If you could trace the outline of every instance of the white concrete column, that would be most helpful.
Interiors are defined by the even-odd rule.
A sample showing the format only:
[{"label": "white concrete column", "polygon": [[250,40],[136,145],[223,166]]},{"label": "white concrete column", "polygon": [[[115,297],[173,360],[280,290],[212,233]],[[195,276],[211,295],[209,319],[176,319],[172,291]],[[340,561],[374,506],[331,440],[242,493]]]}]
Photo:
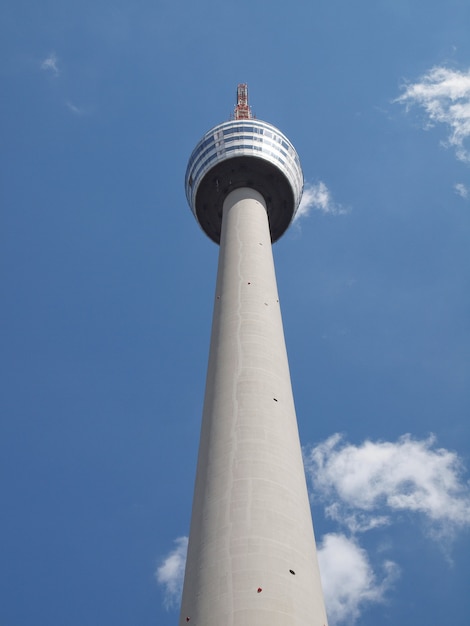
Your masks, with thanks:
[{"label": "white concrete column", "polygon": [[258,192],[243,187],[230,193],[224,202],[219,262],[205,400],[180,625],[200,626],[327,626],[317,559],[279,304],[265,201]]}]

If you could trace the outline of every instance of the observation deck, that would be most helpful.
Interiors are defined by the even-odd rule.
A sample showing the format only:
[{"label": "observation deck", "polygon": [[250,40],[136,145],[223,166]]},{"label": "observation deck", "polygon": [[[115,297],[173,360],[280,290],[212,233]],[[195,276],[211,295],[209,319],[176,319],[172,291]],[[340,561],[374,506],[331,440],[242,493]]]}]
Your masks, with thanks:
[{"label": "observation deck", "polygon": [[186,170],[185,187],[188,202],[199,224],[206,234],[216,243],[220,243],[223,202],[230,192],[242,186],[254,189],[263,195],[266,203],[272,243],[277,241],[287,229],[296,213],[302,195],[303,185],[303,176],[299,158],[295,149],[287,137],[271,124],[256,119],[249,118],[233,120],[217,125],[205,134],[192,153]]}]

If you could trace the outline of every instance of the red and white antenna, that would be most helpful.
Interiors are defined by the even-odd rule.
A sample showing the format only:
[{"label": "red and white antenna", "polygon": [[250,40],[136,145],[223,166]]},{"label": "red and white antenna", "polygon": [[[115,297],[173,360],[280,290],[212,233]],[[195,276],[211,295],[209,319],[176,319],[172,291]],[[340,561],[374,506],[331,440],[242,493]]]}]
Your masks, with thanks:
[{"label": "red and white antenna", "polygon": [[247,119],[251,119],[252,115],[250,107],[248,103],[248,88],[246,83],[238,84],[237,93],[237,104],[234,110],[234,120]]}]

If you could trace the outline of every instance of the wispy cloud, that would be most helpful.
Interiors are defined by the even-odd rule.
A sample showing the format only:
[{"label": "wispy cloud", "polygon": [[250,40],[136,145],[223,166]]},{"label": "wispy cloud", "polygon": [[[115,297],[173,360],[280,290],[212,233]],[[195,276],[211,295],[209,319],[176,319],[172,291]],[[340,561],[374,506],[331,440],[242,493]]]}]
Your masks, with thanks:
[{"label": "wispy cloud", "polygon": [[414,440],[407,434],[395,442],[378,442],[366,441],[358,446],[346,443],[340,435],[335,434],[311,450],[307,460],[307,467],[313,487],[313,493],[324,503],[327,515],[346,526],[353,532],[362,532],[378,526],[391,523],[390,513],[404,511],[418,513],[425,519],[432,534],[441,537],[451,537],[456,530],[470,525],[470,491],[463,479],[463,464],[456,453],[435,446],[435,440],[432,436],[424,440]]},{"label": "wispy cloud", "polygon": [[454,189],[457,194],[463,199],[467,199],[469,195],[469,191],[465,184],[459,183],[458,183],[454,185]]},{"label": "wispy cloud", "polygon": [[75,115],[80,116],[84,115],[84,110],[78,107],[69,101],[67,101],[66,104],[67,108]]},{"label": "wispy cloud", "polygon": [[58,58],[55,52],[51,52],[47,58],[42,61],[40,66],[42,70],[47,71],[51,73],[55,76],[58,76],[60,72],[58,65]]},{"label": "wispy cloud", "polygon": [[425,110],[427,117],[425,128],[440,122],[447,126],[450,132],[448,137],[447,144],[455,148],[457,158],[462,161],[470,163],[470,152],[465,146],[465,142],[470,138],[470,70],[462,72],[441,66],[437,66],[431,69],[426,73],[415,83],[406,84],[403,89],[403,93],[395,101],[407,106],[418,105]]},{"label": "wispy cloud", "polygon": [[176,547],[164,558],[158,567],[155,574],[158,583],[163,587],[164,597],[164,605],[167,610],[179,605],[184,579],[184,574],[188,541],[187,537],[183,536],[175,540]]},{"label": "wispy cloud", "polygon": [[[40,66],[41,70],[49,73],[55,78],[59,76],[61,72],[59,65],[59,60],[55,52],[51,52],[41,63]],[[73,103],[69,100],[65,100],[65,105],[72,114],[76,116],[82,116],[88,113],[84,108],[80,107]]]},{"label": "wispy cloud", "polygon": [[334,202],[330,191],[324,182],[320,181],[315,184],[305,184],[302,197],[296,216],[296,220],[308,216],[312,210],[318,210],[325,214],[338,215],[347,213],[348,211],[340,205]]},{"label": "wispy cloud", "polygon": [[382,563],[383,573],[380,580],[374,572],[366,551],[359,546],[356,540],[347,537],[341,534],[326,534],[317,550],[325,600],[330,626],[342,623],[353,624],[368,605],[384,602],[386,593],[398,576],[399,568],[394,562],[387,560]]}]

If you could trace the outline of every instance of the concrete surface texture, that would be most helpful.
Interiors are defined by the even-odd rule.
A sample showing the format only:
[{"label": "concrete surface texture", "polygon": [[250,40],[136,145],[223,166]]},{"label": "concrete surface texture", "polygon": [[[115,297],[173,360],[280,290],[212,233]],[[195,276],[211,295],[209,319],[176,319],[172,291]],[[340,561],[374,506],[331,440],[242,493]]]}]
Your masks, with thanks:
[{"label": "concrete surface texture", "polygon": [[218,272],[203,417],[180,625],[203,626],[323,626],[327,624],[293,398],[274,267],[268,217],[263,196],[252,189],[240,188],[229,194],[224,203]]}]

